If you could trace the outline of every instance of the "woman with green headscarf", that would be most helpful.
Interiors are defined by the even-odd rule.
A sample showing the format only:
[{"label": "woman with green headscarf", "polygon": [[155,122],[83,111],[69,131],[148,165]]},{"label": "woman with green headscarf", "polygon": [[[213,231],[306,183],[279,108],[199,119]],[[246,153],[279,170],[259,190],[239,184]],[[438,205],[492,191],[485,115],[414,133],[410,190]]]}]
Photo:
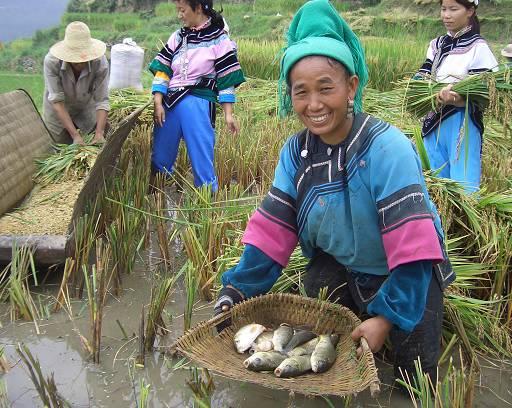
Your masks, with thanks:
[{"label": "woman with green headscarf", "polygon": [[354,340],[365,337],[374,353],[379,350],[389,334],[394,353],[395,376],[399,376],[399,368],[415,373],[414,360],[420,357],[423,368],[435,382],[440,343],[443,304],[442,291],[454,277],[443,248],[440,220],[427,192],[419,160],[411,142],[397,128],[362,112],[362,93],[368,77],[363,50],[357,37],[327,0],[314,0],[306,3],[293,18],[287,35],[288,45],[281,60],[280,95],[280,113],[285,116],[293,109],[306,128],[289,138],[282,149],[271,190],[250,220],[243,237],[244,251],[238,265],[222,274],[223,287],[215,307],[215,314],[244,299],[269,291],[286,265],[298,242],[309,261],[303,285],[309,297],[317,297],[321,288],[327,287],[330,300],[345,305],[358,314],[371,316],[351,333]]}]

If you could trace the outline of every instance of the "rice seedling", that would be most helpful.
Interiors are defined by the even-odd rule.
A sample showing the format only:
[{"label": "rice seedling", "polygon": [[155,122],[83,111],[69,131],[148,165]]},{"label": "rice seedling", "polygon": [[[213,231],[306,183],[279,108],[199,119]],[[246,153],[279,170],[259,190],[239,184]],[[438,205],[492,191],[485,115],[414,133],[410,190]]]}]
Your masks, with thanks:
[{"label": "rice seedling", "polygon": [[188,386],[192,391],[194,400],[193,407],[204,408],[211,408],[211,397],[215,389],[215,386],[212,378],[209,372],[206,368],[199,369],[196,367],[190,367],[190,379],[186,382]]},{"label": "rice seedling", "polygon": [[39,316],[37,308],[31,294],[29,280],[33,279],[35,284],[38,284],[36,271],[33,256],[32,248],[24,246],[18,247],[14,242],[12,249],[11,261],[3,270],[0,274],[0,301],[4,302],[9,301],[9,308],[11,319],[13,321],[19,318],[34,322],[36,331],[39,335],[39,327],[37,323]]},{"label": "rice seedling", "polygon": [[[166,267],[169,267],[171,258],[169,247],[170,237],[169,237],[171,225],[164,219],[160,217],[156,218],[151,218],[154,230],[156,230],[156,234],[160,253],[160,258]],[[152,213],[160,216],[165,215],[165,195],[163,192],[163,187],[164,181],[160,174],[156,178],[154,185],[155,191],[150,198],[150,206]]]},{"label": "rice seedling", "polygon": [[153,279],[154,283],[151,289],[150,301],[147,314],[144,341],[145,350],[151,352],[156,338],[157,332],[163,332],[166,327],[162,315],[165,305],[166,305],[173,290],[174,284],[179,275],[169,276],[162,275],[164,276],[158,277],[156,273]]},{"label": "rice seedling", "polygon": [[36,160],[37,171],[34,178],[37,182],[44,185],[64,180],[78,180],[84,178],[89,172],[92,167],[101,148],[102,147],[97,145],[58,144],[54,146],[55,152],[43,159]]},{"label": "rice seedling", "polygon": [[433,384],[429,376],[421,371],[421,361],[415,361],[416,371],[414,378],[410,378],[408,373],[401,370],[403,380],[397,380],[408,392],[414,407],[431,408],[441,408],[445,407],[456,408],[465,408],[473,406],[475,379],[478,370],[474,364],[474,360],[470,361],[468,369],[465,365],[462,356],[462,352],[460,352],[460,368],[455,367],[451,357],[446,374],[441,380]]},{"label": "rice seedling", "polygon": [[151,385],[146,383],[144,378],[140,378],[139,383],[139,394],[137,407],[140,408],[146,408],[148,407],[148,403],[149,393]]},{"label": "rice seedling", "polygon": [[196,297],[196,293],[198,288],[198,278],[190,261],[187,261],[184,266],[185,272],[185,279],[186,299],[184,309],[184,333],[191,328],[193,309]]},{"label": "rice seedling", "polygon": [[[101,218],[99,215],[96,219],[87,212],[79,218],[73,223],[74,251],[72,255],[74,261],[73,268],[68,279],[71,279],[75,292],[75,297],[80,298],[82,297],[84,281],[82,272],[84,267],[88,265],[95,240],[98,235],[98,229]],[[91,214],[95,214],[94,210]]]},{"label": "rice seedling", "polygon": [[59,393],[56,386],[53,373],[45,378],[42,372],[39,360],[34,358],[27,346],[19,343],[16,350],[24,364],[37,391],[41,400],[45,407],[54,408],[71,408],[71,406]]},{"label": "rice seedling", "polygon": [[99,364],[100,358],[101,334],[102,329],[103,309],[108,288],[107,276],[109,267],[110,251],[110,247],[104,244],[102,239],[96,240],[96,264],[92,265],[90,275],[87,268],[84,264],[83,271],[85,280],[91,325],[91,337],[92,341],[88,342],[91,346],[92,356],[94,362]]},{"label": "rice seedling", "polygon": [[217,260],[224,251],[224,246],[230,244],[233,236],[232,231],[247,223],[247,209],[251,208],[252,204],[248,205],[248,200],[237,198],[240,194],[240,190],[232,186],[231,190],[225,189],[220,190],[216,195],[219,201],[214,201],[210,190],[204,187],[197,189],[189,186],[185,195],[184,203],[180,210],[182,217],[189,223],[181,231],[181,235],[190,266],[195,272],[200,295],[203,300],[211,300],[213,295],[212,290],[218,274]]},{"label": "rice seedling", "polygon": [[144,305],[143,304],[141,311],[139,326],[138,345],[138,353],[136,357],[135,364],[138,367],[144,367],[145,363],[145,321]]},{"label": "rice seedling", "polygon": [[73,258],[67,258],[65,262],[64,268],[63,275],[59,289],[55,304],[53,311],[56,312],[65,304],[69,311],[71,306],[69,290],[69,280],[72,273],[74,269],[75,262]]}]

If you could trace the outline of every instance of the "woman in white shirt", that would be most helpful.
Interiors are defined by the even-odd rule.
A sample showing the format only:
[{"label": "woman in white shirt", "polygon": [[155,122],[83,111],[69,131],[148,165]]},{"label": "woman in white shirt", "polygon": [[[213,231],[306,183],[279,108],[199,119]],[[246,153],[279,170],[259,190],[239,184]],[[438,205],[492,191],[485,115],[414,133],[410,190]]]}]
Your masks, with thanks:
[{"label": "woman in white shirt", "polygon": [[[441,19],[448,32],[444,35],[432,40],[427,51],[427,59],[418,72],[421,76],[430,77],[439,82],[448,84],[437,94],[438,109],[429,113],[424,119],[422,133],[432,169],[440,169],[440,176],[456,180],[462,184],[467,192],[477,191],[480,185],[482,136],[484,128],[482,111],[473,103],[452,90],[453,83],[460,81],[469,75],[496,69],[498,63],[485,39],[480,34],[480,27],[476,11],[480,0],[440,0],[441,10]],[[467,108],[469,120],[465,120]]]}]

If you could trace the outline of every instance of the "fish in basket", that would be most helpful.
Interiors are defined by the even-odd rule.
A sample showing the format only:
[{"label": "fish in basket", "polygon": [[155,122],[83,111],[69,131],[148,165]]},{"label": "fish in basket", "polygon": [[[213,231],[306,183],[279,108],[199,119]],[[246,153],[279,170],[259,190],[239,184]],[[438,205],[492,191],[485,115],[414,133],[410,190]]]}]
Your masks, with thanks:
[{"label": "fish in basket", "polygon": [[[249,299],[236,305],[229,311],[198,324],[179,338],[170,348],[206,368],[223,376],[243,382],[254,383],[271,388],[290,391],[307,395],[330,395],[342,397],[359,393],[369,386],[372,397],[379,393],[379,381],[373,355],[364,339],[362,339],[363,354],[357,358],[356,345],[349,335],[361,322],[352,311],[340,305],[291,294],[268,294]],[[268,369],[261,372],[250,369],[248,360],[261,351],[256,347],[269,348],[270,334],[264,335],[257,346],[254,340],[272,329],[272,338],[281,327],[279,336],[291,336],[287,327],[302,329],[313,333],[313,337],[296,346],[290,345],[291,338],[284,340],[272,352],[276,354],[313,346],[311,340],[317,338],[317,343],[330,344],[335,348],[335,354],[328,365],[314,372],[308,367],[297,376],[281,375],[281,370]],[[218,334],[215,326],[231,318],[231,325]],[[298,356],[294,360],[309,364],[301,353],[295,352]],[[247,330],[256,330],[252,339],[245,336]],[[251,357],[247,351],[252,348],[255,353]],[[246,343],[235,342],[236,334],[238,339]],[[256,326],[250,326],[239,332],[244,327],[252,324]]]}]

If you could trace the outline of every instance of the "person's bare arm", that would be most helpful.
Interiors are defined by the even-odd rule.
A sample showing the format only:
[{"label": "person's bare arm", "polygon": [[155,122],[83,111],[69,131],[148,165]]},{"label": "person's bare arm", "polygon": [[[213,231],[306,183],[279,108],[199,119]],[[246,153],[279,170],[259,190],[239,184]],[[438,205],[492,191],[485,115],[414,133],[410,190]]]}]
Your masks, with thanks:
[{"label": "person's bare arm", "polygon": [[75,144],[84,144],[84,141],[75,126],[63,102],[52,102],[52,106],[64,128],[67,130],[70,136]]},{"label": "person's bare arm", "polygon": [[98,109],[97,111],[96,109],[96,126],[95,135],[92,141],[92,143],[104,143],[105,139],[104,135],[107,119],[108,113],[107,111],[102,109]]}]

